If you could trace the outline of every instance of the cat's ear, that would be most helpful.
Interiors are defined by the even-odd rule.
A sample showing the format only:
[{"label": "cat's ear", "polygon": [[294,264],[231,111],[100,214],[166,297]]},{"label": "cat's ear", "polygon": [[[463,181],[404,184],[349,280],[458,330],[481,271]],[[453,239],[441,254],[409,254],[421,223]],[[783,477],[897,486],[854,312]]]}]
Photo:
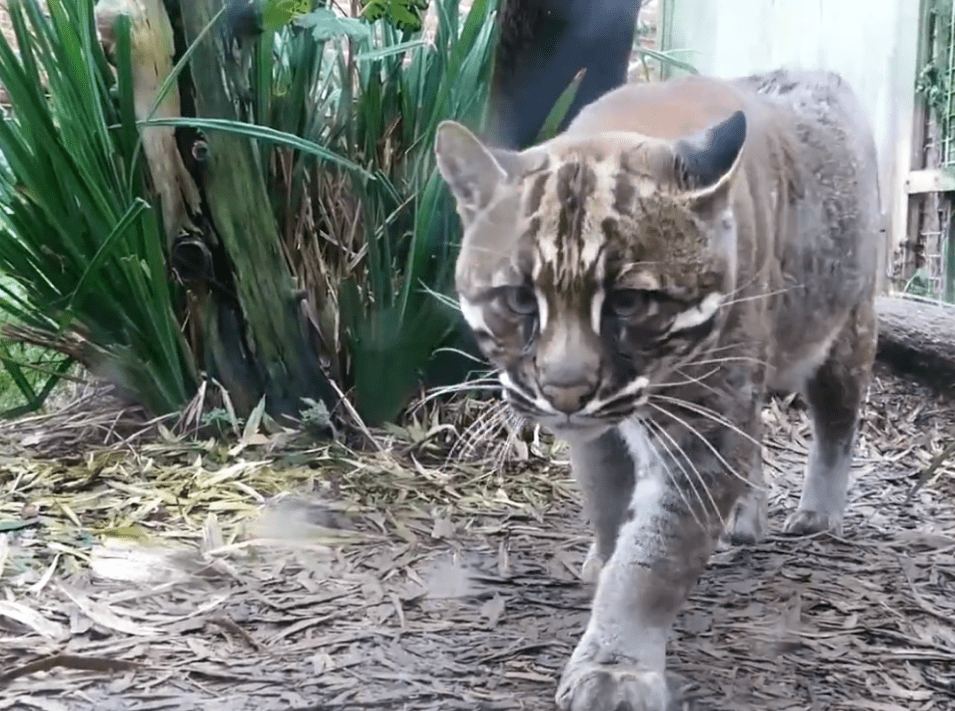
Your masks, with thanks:
[{"label": "cat's ear", "polygon": [[436,129],[435,153],[439,170],[461,208],[473,213],[487,207],[498,184],[508,178],[507,162],[519,163],[519,154],[508,151],[492,150],[487,147],[463,125],[452,121],[443,121]]},{"label": "cat's ear", "polygon": [[743,111],[736,111],[733,115],[693,136],[677,141],[674,149],[677,184],[689,193],[691,201],[698,203],[709,203],[715,198],[727,195],[734,176],[740,165],[747,133],[747,121]]}]

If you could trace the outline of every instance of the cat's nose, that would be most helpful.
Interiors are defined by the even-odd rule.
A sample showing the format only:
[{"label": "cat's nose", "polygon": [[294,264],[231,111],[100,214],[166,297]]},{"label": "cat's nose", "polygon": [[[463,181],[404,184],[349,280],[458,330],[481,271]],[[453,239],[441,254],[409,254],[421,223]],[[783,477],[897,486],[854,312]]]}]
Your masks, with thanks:
[{"label": "cat's nose", "polygon": [[552,406],[561,413],[572,414],[582,409],[594,396],[596,389],[596,384],[579,380],[575,383],[549,383],[541,385],[541,391]]}]

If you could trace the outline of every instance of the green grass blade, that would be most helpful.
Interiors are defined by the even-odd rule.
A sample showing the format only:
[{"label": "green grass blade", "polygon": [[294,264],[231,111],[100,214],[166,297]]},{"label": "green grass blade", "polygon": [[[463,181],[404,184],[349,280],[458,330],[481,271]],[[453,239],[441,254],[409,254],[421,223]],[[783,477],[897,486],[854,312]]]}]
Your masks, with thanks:
[{"label": "green grass blade", "polygon": [[95,272],[102,264],[105,258],[114,247],[119,238],[125,235],[134,222],[138,219],[143,211],[149,208],[148,203],[144,200],[137,198],[103,242],[87,266],[77,283],[70,298],[69,309],[77,297],[82,294],[85,286],[91,274]]},{"label": "green grass blade", "polygon": [[581,69],[568,86],[561,94],[546,118],[536,139],[536,143],[540,143],[554,137],[558,133],[560,126],[567,114],[575,98],[580,85],[585,75],[585,69]]}]

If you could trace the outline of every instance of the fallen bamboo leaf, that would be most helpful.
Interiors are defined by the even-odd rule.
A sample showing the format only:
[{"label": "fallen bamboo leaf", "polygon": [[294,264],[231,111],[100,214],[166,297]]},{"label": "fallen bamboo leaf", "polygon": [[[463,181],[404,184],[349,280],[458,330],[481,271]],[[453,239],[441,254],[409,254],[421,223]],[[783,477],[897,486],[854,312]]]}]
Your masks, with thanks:
[{"label": "fallen bamboo leaf", "polygon": [[38,634],[48,639],[59,641],[66,639],[69,635],[65,627],[46,618],[35,610],[21,603],[7,600],[0,600],[0,616],[13,620],[29,628]]},{"label": "fallen bamboo leaf", "polygon": [[118,614],[106,604],[95,601],[64,583],[60,583],[58,587],[81,611],[95,623],[105,628],[126,634],[137,636],[153,636],[159,634],[158,628],[138,624]]},{"label": "fallen bamboo leaf", "polygon": [[91,657],[68,654],[58,654],[31,662],[6,672],[0,674],[0,688],[17,678],[31,674],[61,668],[86,671],[95,671],[105,673],[114,673],[120,671],[134,670],[142,667],[140,663],[101,657]]}]

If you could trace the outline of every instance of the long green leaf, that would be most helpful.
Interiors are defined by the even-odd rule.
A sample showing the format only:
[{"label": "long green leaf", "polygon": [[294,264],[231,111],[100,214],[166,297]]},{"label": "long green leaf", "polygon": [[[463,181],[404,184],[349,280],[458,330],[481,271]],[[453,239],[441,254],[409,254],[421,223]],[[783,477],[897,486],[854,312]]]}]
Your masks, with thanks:
[{"label": "long green leaf", "polygon": [[225,119],[185,117],[181,118],[154,118],[147,121],[138,121],[139,126],[185,126],[209,130],[218,130],[290,147],[347,169],[370,179],[372,175],[359,165],[318,144],[291,134],[273,129],[269,127]]},{"label": "long green leaf", "polygon": [[71,308],[76,297],[83,293],[83,289],[91,274],[99,268],[120,237],[124,236],[132,225],[149,206],[144,200],[137,198],[103,242],[87,266],[77,283],[70,298],[70,302],[67,308]]},{"label": "long green leaf", "polygon": [[120,80],[119,103],[109,93],[115,81],[95,37],[91,3],[68,0],[49,0],[46,16],[35,0],[23,0],[9,7],[20,50],[16,54],[0,36],[0,80],[11,99],[12,111],[0,124],[0,148],[8,168],[0,179],[7,199],[0,221],[0,269],[14,279],[18,290],[4,289],[0,306],[13,318],[53,337],[70,328],[80,328],[94,351],[107,361],[103,367],[131,389],[131,394],[155,412],[170,412],[188,401],[196,386],[195,367],[176,320],[156,211],[145,211],[142,174],[131,158],[138,137],[131,104],[128,23],[121,19],[117,39],[117,74]]},{"label": "long green leaf", "polygon": [[[49,375],[39,392],[28,398],[26,404],[0,412],[0,417],[8,419],[14,419],[39,409],[67,371],[74,364],[70,358],[63,358],[53,372]],[[4,365],[6,366],[10,363],[4,358]]]},{"label": "long green leaf", "polygon": [[560,95],[545,120],[535,142],[539,143],[551,139],[556,135],[574,100],[577,92],[585,74],[586,69],[581,69],[568,86]]}]

